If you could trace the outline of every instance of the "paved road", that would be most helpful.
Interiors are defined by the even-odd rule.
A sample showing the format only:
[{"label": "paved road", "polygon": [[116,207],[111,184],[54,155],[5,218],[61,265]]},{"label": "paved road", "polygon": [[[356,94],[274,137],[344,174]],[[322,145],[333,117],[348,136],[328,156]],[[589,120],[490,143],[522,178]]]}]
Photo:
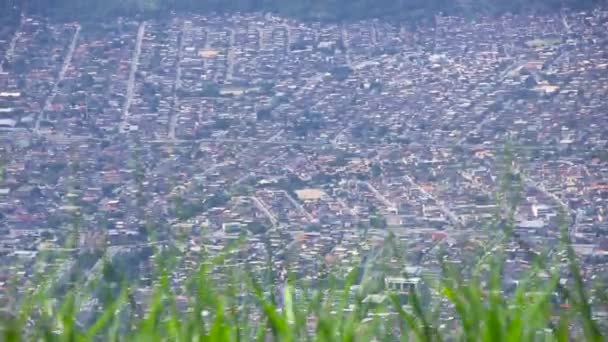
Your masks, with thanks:
[{"label": "paved road", "polygon": [[235,55],[234,51],[235,45],[235,39],[236,33],[234,29],[229,29],[230,34],[229,35],[229,46],[227,50],[227,60],[226,79],[227,81],[231,81],[233,79],[233,75],[235,62]]},{"label": "paved road", "polygon": [[267,216],[274,228],[276,228],[278,223],[278,222],[277,218],[273,215],[266,205],[262,200],[255,196],[251,196],[250,198],[252,199],[258,208],[260,210]]},{"label": "paved road", "polygon": [[278,190],[278,192],[283,193],[287,198],[289,202],[297,208],[300,212],[302,214],[306,217],[309,222],[311,222],[315,220],[315,218],[303,207],[301,203],[300,203],[292,197],[289,193],[284,190]]},{"label": "paved road", "polygon": [[[269,139],[264,140],[250,139],[234,139],[214,138],[192,139],[142,139],[142,143],[155,144],[181,144],[204,143],[233,143],[253,145],[297,145],[311,147],[315,147],[332,146],[332,141],[281,140],[275,139],[278,133]],[[97,138],[92,136],[82,135],[67,135],[63,133],[51,133],[49,134],[40,132],[33,135],[42,136],[52,141],[78,142],[90,140],[91,141],[101,141],[109,139],[107,138]],[[405,144],[391,143],[393,144],[379,143],[375,144],[369,143],[348,142],[348,145],[355,147],[362,146],[369,148],[385,149],[392,148],[407,148]],[[491,145],[475,144],[464,144],[460,146],[465,149],[474,150],[482,148],[487,150],[504,151],[504,145],[498,144]],[[530,146],[525,146],[511,145],[514,149],[524,151],[540,150],[541,151],[556,150],[557,146],[540,145]],[[430,143],[425,146],[437,148],[453,148],[455,144],[442,144]],[[15,132],[29,132],[24,128],[0,128],[0,131]]]},{"label": "paved road", "polygon": [[272,143],[278,141],[278,138],[283,134],[285,130],[283,128],[266,140],[263,142],[268,143]]},{"label": "paved road", "polygon": [[[514,71],[523,66],[527,62],[523,60],[519,59],[515,61],[508,67],[499,75],[498,80],[494,87],[490,91],[486,92],[481,96],[482,100],[487,94],[499,87],[509,74]],[[483,119],[476,125],[474,129],[468,132],[459,140],[458,145],[464,144],[469,136],[476,134],[488,123],[493,119],[493,117],[488,109],[486,110],[483,116]],[[549,62],[547,66],[550,66],[565,56],[566,52],[563,50],[558,53],[558,55]],[[538,75],[532,75],[537,79],[538,79]]]},{"label": "paved road", "polygon": [[[566,202],[556,195],[550,192],[545,188],[543,184],[535,182],[530,178],[524,174],[523,177],[524,183],[528,186],[534,188],[538,191],[551,198],[563,209],[565,213],[572,215],[576,213]],[[568,52],[561,50],[556,57],[549,61],[548,66],[551,67],[554,63],[558,61],[570,52]],[[575,226],[579,223],[575,222],[574,224]],[[566,22],[566,28],[569,29]],[[577,229],[571,228],[571,231]]]},{"label": "paved road", "polygon": [[404,177],[406,181],[421,192],[427,197],[433,200],[437,204],[439,208],[446,217],[451,221],[454,226],[460,226],[460,222],[456,214],[452,211],[441,201],[435,198],[436,197],[424,189],[412,179],[409,175],[405,175]]},{"label": "paved road", "polygon": [[378,200],[382,202],[389,210],[396,210],[397,206],[392,202],[390,201],[381,193],[370,183],[367,181],[359,181],[360,184],[364,184],[375,196]]},{"label": "paved road", "polygon": [[259,45],[260,49],[262,50],[266,48],[267,39],[266,37],[265,30],[259,27],[257,27],[255,28],[258,33],[258,37]]},{"label": "paved road", "polygon": [[178,40],[178,52],[176,62],[176,74],[173,92],[173,107],[171,112],[171,116],[169,122],[169,129],[168,138],[174,140],[175,138],[175,134],[179,116],[180,110],[178,91],[181,87],[181,62],[183,53],[184,45],[184,36],[186,29],[186,24],[184,23],[181,30]]},{"label": "paved road", "polygon": [[125,102],[123,108],[123,117],[122,130],[126,129],[128,122],[130,106],[134,95],[135,83],[135,78],[138,68],[142,47],[142,43],[145,33],[146,26],[146,22],[142,22],[139,26],[137,34],[135,49],[133,56],[131,60],[131,66],[127,85],[127,89]]},{"label": "paved road", "polygon": [[566,17],[563,13],[561,16],[561,19],[562,23],[568,34],[572,33],[571,28],[571,27],[567,21]]},{"label": "paved road", "polygon": [[40,126],[40,122],[45,113],[51,109],[53,101],[58,91],[60,82],[62,82],[64,79],[72,60],[74,51],[76,47],[80,32],[81,26],[77,24],[76,30],[73,36],[69,46],[61,68],[57,78],[50,93],[47,97],[42,111],[37,117],[34,130],[38,133]]},{"label": "paved road", "polygon": [[343,128],[339,130],[331,141],[331,144],[337,147],[341,142],[343,137],[343,132],[347,130],[349,126],[348,125]]},{"label": "paved road", "polygon": [[350,48],[348,38],[348,30],[343,25],[341,28],[341,37],[345,50],[344,52],[345,54],[347,65],[352,68],[352,61],[349,52]]},{"label": "paved road", "polygon": [[539,191],[556,202],[565,212],[569,214],[573,214],[576,212],[570,208],[568,204],[555,194],[550,192],[545,188],[543,184],[535,182],[527,176],[523,176],[524,183],[528,186],[533,188]]},{"label": "paved road", "polygon": [[[119,252],[127,251],[132,248],[144,247],[168,243],[168,240],[142,243],[128,245],[112,246],[107,248],[103,256],[99,258],[92,268],[85,274],[85,281],[84,286],[79,287],[79,292],[86,291],[90,291],[93,287],[95,282],[102,274],[104,264],[107,259],[110,263]],[[89,297],[81,307],[90,307],[95,305],[93,298]]]},{"label": "paved road", "polygon": [[[205,177],[207,175],[212,172],[219,167],[224,165],[224,163],[217,163],[200,173],[191,177],[194,179]],[[236,158],[237,160],[246,154],[252,153],[251,152],[251,148],[247,148],[247,149],[242,150]],[[278,135],[276,134],[266,141],[268,142],[273,139]],[[176,189],[180,187],[181,185],[175,187],[174,188],[170,193],[173,193]],[[203,141],[191,141],[190,143],[194,142],[198,142],[199,143]]]},{"label": "paved road", "polygon": [[378,32],[376,26],[376,24],[372,23],[371,28],[372,28],[371,37],[372,42],[373,46],[377,46],[378,44]]},{"label": "paved road", "polygon": [[[476,134],[488,123],[493,119],[493,117],[490,112],[490,110],[485,110],[483,117],[473,129],[469,131],[457,142],[457,146],[461,146],[466,143],[466,139],[470,136]],[[516,60],[499,75],[498,80],[494,87],[490,90],[486,91],[479,99],[485,99],[486,95],[498,88],[510,73],[522,66],[525,62],[520,60]]]},{"label": "paved road", "polygon": [[344,209],[348,211],[350,215],[357,218],[359,217],[351,207],[352,206],[347,205],[342,199],[337,197],[333,197]]}]

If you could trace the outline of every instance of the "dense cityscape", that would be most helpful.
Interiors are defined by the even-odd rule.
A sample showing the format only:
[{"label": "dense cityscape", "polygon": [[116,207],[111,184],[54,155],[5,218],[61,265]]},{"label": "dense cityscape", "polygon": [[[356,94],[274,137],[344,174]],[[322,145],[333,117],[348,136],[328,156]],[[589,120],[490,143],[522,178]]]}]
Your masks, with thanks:
[{"label": "dense cityscape", "polygon": [[[134,300],[143,305],[153,289],[151,246],[171,246],[181,253],[169,279],[174,289],[182,289],[202,256],[215,256],[232,242],[244,240],[228,263],[263,270],[270,254],[276,284],[284,282],[287,270],[310,283],[320,282],[328,269],[349,271],[357,263],[383,253],[386,236],[391,235],[409,263],[382,280],[387,288],[418,288],[441,272],[438,255],[456,265],[485,249],[498,231],[489,223],[513,209],[515,239],[508,240],[503,283],[507,290],[531,267],[530,252],[549,253],[560,243],[564,226],[579,260],[586,285],[608,283],[608,35],[608,9],[599,7],[591,11],[467,18],[437,15],[432,22],[416,27],[377,19],[342,23],[304,21],[263,13],[202,15],[169,13],[167,18],[138,20],[127,17],[94,26],[23,15],[16,26],[0,27],[0,307],[11,308],[40,268],[57,273],[56,284],[68,283],[72,274],[83,274],[85,283],[92,282],[107,259],[139,281]],[[78,319],[88,321],[103,303],[92,295]],[[447,302],[440,321],[447,330],[456,321]],[[608,307],[594,306],[594,319],[608,323]],[[385,301],[382,289],[364,298],[368,303]],[[70,254],[72,258],[48,258],[41,264],[39,255]],[[563,284],[571,281],[564,271]]]}]

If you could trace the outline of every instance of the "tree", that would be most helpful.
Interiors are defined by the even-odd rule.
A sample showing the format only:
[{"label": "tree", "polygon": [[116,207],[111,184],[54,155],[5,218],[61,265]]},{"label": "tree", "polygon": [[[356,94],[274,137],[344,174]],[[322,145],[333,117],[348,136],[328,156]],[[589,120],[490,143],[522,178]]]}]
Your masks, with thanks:
[{"label": "tree", "polygon": [[259,110],[256,114],[256,119],[260,121],[269,120],[272,118],[272,114],[271,109],[267,108],[266,108]]},{"label": "tree", "polygon": [[12,71],[17,74],[21,75],[26,73],[28,69],[28,65],[25,59],[21,58],[19,58],[11,63],[9,65]]},{"label": "tree", "polygon": [[383,84],[381,82],[375,81],[371,83],[370,87],[370,91],[381,92],[383,88]]},{"label": "tree", "polygon": [[387,221],[384,217],[378,216],[371,216],[370,219],[370,224],[373,228],[380,229],[384,229],[388,226]]},{"label": "tree", "polygon": [[204,205],[205,209],[208,209],[216,207],[220,207],[226,204],[231,198],[228,194],[224,192],[223,192],[218,193],[213,195],[204,202]]},{"label": "tree", "polygon": [[593,158],[597,158],[601,161],[600,162],[604,163],[608,162],[608,151],[604,150],[600,151],[598,151],[594,152],[593,157]]},{"label": "tree", "polygon": [[257,235],[264,234],[267,230],[267,226],[259,222],[255,221],[256,222],[251,222],[247,224],[247,230],[249,230],[252,234]]},{"label": "tree", "polygon": [[115,282],[116,283],[120,283],[123,278],[122,273],[117,270],[115,266],[110,262],[112,261],[104,260],[103,265],[102,273],[103,277],[103,279],[109,283]]},{"label": "tree", "polygon": [[318,224],[310,223],[312,224],[307,224],[305,227],[305,231],[312,232],[317,232],[321,230],[321,226]]},{"label": "tree", "polygon": [[228,118],[219,118],[214,122],[213,127],[214,128],[218,130],[227,130],[232,124],[232,120]]},{"label": "tree", "polygon": [[41,238],[44,240],[48,240],[52,239],[54,235],[48,231],[43,231],[41,234]]},{"label": "tree", "polygon": [[85,73],[80,77],[80,81],[83,87],[85,88],[89,88],[93,86],[95,82],[93,76],[87,73]]},{"label": "tree", "polygon": [[220,88],[218,84],[209,82],[205,82],[202,87],[202,89],[200,93],[200,96],[205,97],[219,97],[220,95]]},{"label": "tree", "polygon": [[347,79],[351,74],[353,70],[350,67],[346,66],[339,66],[334,68],[330,71],[330,72],[333,77],[337,80],[341,82]]},{"label": "tree", "polygon": [[297,123],[294,128],[294,130],[297,136],[303,137],[307,136],[308,132],[308,128],[306,124],[302,123]]},{"label": "tree", "polygon": [[382,171],[380,165],[377,163],[375,163],[371,166],[370,171],[373,177],[378,177],[381,175]]},{"label": "tree", "polygon": [[262,94],[269,95],[274,95],[274,91],[275,83],[271,82],[264,82],[260,84],[260,90]]}]

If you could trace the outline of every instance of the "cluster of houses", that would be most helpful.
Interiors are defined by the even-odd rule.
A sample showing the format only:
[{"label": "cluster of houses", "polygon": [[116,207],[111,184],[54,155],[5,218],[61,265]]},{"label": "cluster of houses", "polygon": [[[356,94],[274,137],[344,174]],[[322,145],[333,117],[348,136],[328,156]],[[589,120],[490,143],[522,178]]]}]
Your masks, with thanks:
[{"label": "cluster of houses", "polygon": [[[146,280],[155,260],[141,250],[156,245],[177,244],[183,255],[172,274],[172,284],[179,289],[197,268],[202,254],[215,255],[235,241],[245,240],[227,263],[262,270],[270,266],[280,283],[289,271],[314,284],[330,269],[346,270],[385,253],[385,239],[390,231],[412,267],[396,263],[383,287],[405,292],[442,273],[437,255],[456,265],[469,262],[499,232],[507,215],[513,215],[515,236],[506,244],[505,289],[516,283],[530,266],[530,251],[546,251],[567,234],[580,260],[586,282],[608,282],[608,102],[608,10],[581,13],[565,11],[549,15],[507,15],[497,18],[440,17],[417,28],[376,20],[339,24],[299,21],[265,14],[173,15],[163,20],[122,19],[92,26],[81,23],[59,23],[23,16],[18,26],[0,32],[0,305],[11,305],[11,278],[28,285],[39,267],[41,254],[102,255],[133,259],[131,272]],[[89,274],[95,268],[75,270],[84,263],[47,259],[45,268]],[[456,321],[447,302],[443,322],[448,329]],[[376,292],[365,303],[382,303],[387,297]],[[151,283],[138,289],[137,299],[150,293]],[[564,269],[563,282],[571,281]]]}]

